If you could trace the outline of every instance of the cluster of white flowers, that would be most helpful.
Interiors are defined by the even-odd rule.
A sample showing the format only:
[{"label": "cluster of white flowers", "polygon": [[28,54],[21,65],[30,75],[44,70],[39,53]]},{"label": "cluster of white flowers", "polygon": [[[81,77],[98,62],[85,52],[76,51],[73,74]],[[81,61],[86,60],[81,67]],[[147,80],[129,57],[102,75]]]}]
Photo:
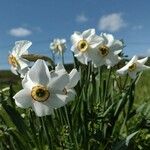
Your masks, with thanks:
[{"label": "cluster of white flowers", "polygon": [[69,101],[73,100],[76,93],[75,94],[74,86],[76,85],[80,78],[80,76],[77,70],[73,69],[69,75],[64,68],[63,65],[58,64],[55,70],[49,71],[48,67],[45,62],[46,61],[38,59],[34,64],[29,70],[26,74],[22,82],[23,89],[17,93],[14,97],[16,105],[22,108],[25,108],[32,107],[35,112],[37,116],[43,116],[48,115],[52,113],[54,109],[61,107],[68,103]]},{"label": "cluster of white flowers", "polygon": [[[102,33],[98,36],[95,32],[95,29],[88,29],[82,33],[78,32],[73,32],[75,33],[71,36],[72,44],[71,50],[74,52],[74,56],[82,63],[87,65],[87,63],[91,60],[95,67],[100,67],[98,66],[106,65],[108,69],[109,68],[114,66],[122,59],[119,55],[122,51],[124,46],[123,42],[120,40],[115,39],[111,34]],[[124,67],[116,71],[119,75],[123,75],[127,74],[133,79],[135,79],[137,75],[137,73],[146,69],[150,69],[150,67],[144,65],[148,59],[148,57],[138,60],[137,56],[134,56]]]},{"label": "cluster of white flowers", "polygon": [[[37,116],[44,116],[53,113],[53,110],[63,106],[69,102],[69,101],[73,100],[76,93],[74,89],[80,78],[79,72],[75,68],[68,74],[63,65],[59,64],[55,67],[55,70],[49,71],[48,67],[45,61],[40,59],[36,61],[30,69],[28,60],[22,58],[22,55],[28,54],[28,49],[33,43],[29,41],[17,41],[13,49],[8,58],[8,60],[11,65],[11,69],[13,73],[17,74],[19,73],[23,79],[22,82],[23,89],[17,93],[14,97],[16,105],[20,107],[25,108],[32,107],[35,112]],[[95,29],[88,29],[82,33],[78,32],[74,32],[71,36],[72,45],[71,49],[73,52],[75,57],[82,63],[87,65],[91,61],[95,68],[100,66],[105,65],[109,68],[115,66],[122,59],[119,55],[122,51],[124,46],[123,42],[114,38],[113,35],[104,33],[96,36]],[[137,73],[146,69],[150,69],[150,67],[144,65],[148,59],[147,57],[140,60],[138,60],[137,56],[134,56],[125,66],[117,71],[118,75],[123,75],[128,74],[131,78],[135,79],[137,77]],[[50,48],[56,53],[63,55],[64,50],[67,48],[65,39],[54,39],[54,41],[50,44]]]},{"label": "cluster of white flowers", "polygon": [[17,93],[16,93],[14,97],[16,105],[19,107],[24,108],[32,107],[32,108],[35,112],[37,116],[44,116],[53,113],[53,110],[63,106],[67,104],[70,101],[74,99],[76,93],[74,89],[76,85],[80,78],[79,72],[75,69],[74,69],[68,74],[63,65],[59,64],[55,67],[55,70],[49,71],[48,67],[45,61],[43,60],[38,59],[30,69],[29,64],[29,63],[25,58],[24,60],[21,55],[28,54],[27,48],[28,49],[31,45],[32,43],[28,41],[16,41],[15,46],[10,54],[8,58],[8,60],[11,65],[11,69],[14,74],[19,74],[23,78],[22,83],[23,89]]}]

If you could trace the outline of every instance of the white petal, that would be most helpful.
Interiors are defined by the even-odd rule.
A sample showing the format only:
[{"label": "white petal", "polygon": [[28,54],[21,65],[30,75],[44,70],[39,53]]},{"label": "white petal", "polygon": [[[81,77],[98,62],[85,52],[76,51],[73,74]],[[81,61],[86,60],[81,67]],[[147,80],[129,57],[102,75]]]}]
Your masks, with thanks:
[{"label": "white petal", "polygon": [[67,96],[62,94],[56,94],[52,93],[52,97],[51,95],[50,99],[48,103],[50,103],[48,105],[53,108],[59,108],[65,105],[66,104],[65,100],[66,101]]},{"label": "white petal", "polygon": [[76,93],[74,89],[66,89],[67,91],[67,98],[65,102],[67,103],[73,100],[74,100]]},{"label": "white petal", "polygon": [[89,52],[89,57],[91,58],[92,62],[96,68],[97,67],[104,65],[105,62],[104,59],[100,54],[98,49],[96,49],[94,50]]},{"label": "white petal", "polygon": [[26,68],[25,68],[21,70],[19,69],[18,71],[20,75],[21,78],[24,78],[29,69],[27,66]]},{"label": "white petal", "polygon": [[111,45],[111,49],[114,51],[122,50],[124,46],[122,41],[118,40],[114,40],[113,44]]},{"label": "white petal", "polygon": [[104,33],[103,32],[102,36],[106,42],[106,46],[110,47],[112,45],[114,41],[114,39],[113,35]]},{"label": "white petal", "polygon": [[95,35],[91,36],[88,40],[88,41],[90,45],[90,47],[94,49],[95,48],[101,44],[102,44],[103,40],[103,38],[99,36]]},{"label": "white petal", "polygon": [[147,62],[148,58],[149,57],[146,57],[144,58],[136,61],[139,63],[143,65]]},{"label": "white petal", "polygon": [[132,64],[137,62],[138,57],[136,55],[134,56],[133,56],[131,60],[127,63],[128,66],[132,65]]},{"label": "white petal", "polygon": [[20,41],[17,41],[16,40],[14,49],[19,56],[24,55],[22,54],[27,54],[28,53],[27,50],[32,44],[32,42],[24,40]]},{"label": "white petal", "polygon": [[53,109],[45,104],[45,103],[34,101],[32,107],[36,114],[36,115],[40,117],[52,114],[53,113]]},{"label": "white petal", "polygon": [[94,35],[95,33],[95,29],[87,29],[89,30],[85,30],[82,34],[83,38],[86,39],[90,36]]},{"label": "white petal", "polygon": [[15,100],[15,102],[17,106],[23,108],[27,108],[31,106],[32,105],[32,101],[31,94],[30,90],[26,89],[24,89],[20,91],[13,97]]},{"label": "white petal", "polygon": [[128,72],[129,76],[133,79],[135,79],[137,75],[137,72],[133,71],[135,72],[131,71],[133,72]]},{"label": "white petal", "polygon": [[66,39],[61,39],[60,42],[64,44],[65,42],[66,44]]},{"label": "white petal", "polygon": [[128,67],[127,69],[125,65],[124,67],[123,67],[116,71],[118,74],[123,75],[127,74],[128,70]]},{"label": "white petal", "polygon": [[114,55],[117,55],[121,53],[123,51],[121,50],[116,50],[118,51],[114,51]]},{"label": "white petal", "polygon": [[137,68],[138,73],[139,71],[143,71],[149,69],[150,69],[150,67],[145,65],[137,64],[138,65]]},{"label": "white petal", "polygon": [[18,75],[18,73],[16,69],[12,66],[11,67],[11,72],[16,75]]},{"label": "white petal", "polygon": [[79,32],[74,32],[73,36],[72,34],[71,36],[71,40],[74,45],[76,45],[76,43],[83,39],[81,33]]},{"label": "white petal", "polygon": [[44,60],[37,60],[30,70],[29,71],[29,76],[31,80],[35,83],[37,83],[43,85],[48,85],[49,83],[49,77],[50,75],[49,70]]},{"label": "white petal", "polygon": [[106,65],[109,66],[113,67],[114,65],[118,64],[118,62],[122,59],[116,55],[111,55],[107,57],[106,58]]},{"label": "white petal", "polygon": [[66,72],[66,71],[63,65],[61,64],[57,64],[56,68],[55,66],[55,70],[56,72],[63,71],[65,74]]},{"label": "white petal", "polygon": [[69,82],[69,75],[68,74],[63,72],[59,72],[59,74],[58,74],[55,72],[51,72],[50,77],[51,75],[50,80],[50,82],[48,86],[50,89],[57,90],[63,90],[65,87]]},{"label": "white petal", "polygon": [[21,70],[27,67],[28,67],[29,61],[26,60],[22,58],[17,59],[18,62],[21,69]]},{"label": "white petal", "polygon": [[69,82],[66,87],[68,88],[72,88],[76,86],[76,85],[80,79],[80,75],[79,72],[75,69],[74,69],[70,72],[69,77]]},{"label": "white petal", "polygon": [[28,73],[27,73],[22,81],[22,85],[24,89],[25,88],[32,90],[32,87],[35,86],[35,82],[34,84],[30,78],[29,79]]}]

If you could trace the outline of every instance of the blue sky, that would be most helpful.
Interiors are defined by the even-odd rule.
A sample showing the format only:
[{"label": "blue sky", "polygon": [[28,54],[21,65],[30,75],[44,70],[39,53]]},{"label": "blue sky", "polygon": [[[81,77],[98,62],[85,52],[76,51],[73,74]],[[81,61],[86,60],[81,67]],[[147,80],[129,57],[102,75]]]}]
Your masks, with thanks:
[{"label": "blue sky", "polygon": [[95,28],[97,33],[98,34],[102,32],[112,33],[116,38],[124,40],[126,46],[124,52],[131,57],[136,54],[141,56],[142,55],[150,55],[150,10],[149,8],[150,4],[150,0],[83,0],[0,0],[1,4],[0,5],[0,69],[8,69],[9,67],[7,60],[8,52],[13,48],[15,41],[20,40],[30,40],[34,43],[30,48],[30,53],[35,53],[47,55],[50,55],[49,46],[50,41],[54,38],[66,38],[67,40],[68,48],[65,55],[65,61],[70,62],[72,58],[71,56],[70,49],[71,44],[70,41],[70,35],[75,31],[81,31],[85,30],[89,28]]}]

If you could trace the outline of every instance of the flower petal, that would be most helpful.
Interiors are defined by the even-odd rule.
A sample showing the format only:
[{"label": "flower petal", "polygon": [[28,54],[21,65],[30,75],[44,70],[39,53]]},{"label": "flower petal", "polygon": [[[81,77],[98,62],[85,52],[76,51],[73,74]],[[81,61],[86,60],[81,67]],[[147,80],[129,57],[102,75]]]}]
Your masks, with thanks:
[{"label": "flower petal", "polygon": [[35,83],[37,83],[43,85],[48,85],[49,81],[49,77],[50,75],[49,70],[44,60],[39,60],[41,59],[37,60],[30,70],[29,71],[29,76],[31,80]]},{"label": "flower petal", "polygon": [[27,108],[31,106],[32,105],[32,101],[31,94],[30,90],[26,89],[23,89],[17,93],[13,98],[15,99],[15,102],[17,106],[23,108]]},{"label": "flower petal", "polygon": [[27,49],[32,45],[32,42],[24,40],[20,41],[16,41],[15,43],[15,47],[13,48],[13,52],[14,51],[18,54],[16,55],[22,56],[20,55],[27,54],[28,53]]},{"label": "flower petal", "polygon": [[69,77],[69,82],[66,87],[68,88],[72,88],[76,86],[76,85],[80,79],[80,75],[79,72],[75,69],[74,69],[70,72]]},{"label": "flower petal", "polygon": [[57,64],[56,68],[55,66],[55,71],[57,72],[61,71],[65,73],[66,73],[66,71],[63,65],[61,64]]},{"label": "flower petal", "polygon": [[12,65],[11,67],[11,72],[15,74],[16,75],[18,75],[17,69],[15,69]]},{"label": "flower petal", "polygon": [[67,89],[67,98],[65,102],[67,103],[73,100],[74,100],[76,93],[74,89]]},{"label": "flower petal", "polygon": [[95,48],[101,44],[102,44],[103,40],[103,38],[99,36],[95,35],[91,36],[89,39],[88,37],[88,41],[90,45],[90,47],[94,49]]},{"label": "flower petal", "polygon": [[128,72],[129,76],[133,79],[135,79],[137,76],[137,72],[133,71],[135,72],[131,71],[133,72]]},{"label": "flower petal", "polygon": [[83,38],[80,32],[74,32],[72,36],[71,34],[71,40],[74,45],[76,45],[76,43],[83,39]]},{"label": "flower petal", "polygon": [[62,94],[56,94],[52,93],[52,96],[50,98],[48,103],[49,107],[55,108],[59,108],[65,105],[66,104],[65,100],[66,101],[67,96]]},{"label": "flower petal", "polygon": [[91,36],[95,34],[95,29],[90,29],[86,30],[82,33],[83,39],[86,39]]},{"label": "flower petal", "polygon": [[114,39],[113,35],[104,33],[103,32],[102,37],[103,37],[105,42],[106,42],[106,46],[109,47],[113,44],[114,40]]},{"label": "flower petal", "polygon": [[147,62],[148,58],[149,57],[146,57],[144,58],[136,61],[139,63],[142,65],[143,65]]},{"label": "flower petal", "polygon": [[111,48],[112,51],[116,51],[121,50],[121,52],[124,46],[122,41],[118,40],[114,40],[114,41],[110,48]]},{"label": "flower petal", "polygon": [[32,90],[32,87],[35,86],[35,82],[34,84],[31,79],[29,77],[28,73],[27,73],[22,81],[22,85],[24,89],[25,88]]},{"label": "flower petal", "polygon": [[128,70],[129,69],[125,66],[116,71],[118,74],[123,75],[127,74]]},{"label": "flower petal", "polygon": [[52,108],[41,102],[34,101],[32,107],[36,114],[36,115],[40,117],[52,114],[53,112],[53,108]]},{"label": "flower petal", "polygon": [[21,69],[21,70],[27,67],[28,67],[29,62],[26,60],[22,58],[17,59],[18,62]]},{"label": "flower petal", "polygon": [[18,74],[19,73],[21,78],[24,78],[29,69],[28,67],[25,68],[21,70],[21,69],[18,70]]},{"label": "flower petal", "polygon": [[69,82],[69,75],[66,73],[62,72],[56,73],[58,72],[51,72],[50,75],[50,82],[48,86],[50,89],[57,90],[63,90],[65,87]]}]

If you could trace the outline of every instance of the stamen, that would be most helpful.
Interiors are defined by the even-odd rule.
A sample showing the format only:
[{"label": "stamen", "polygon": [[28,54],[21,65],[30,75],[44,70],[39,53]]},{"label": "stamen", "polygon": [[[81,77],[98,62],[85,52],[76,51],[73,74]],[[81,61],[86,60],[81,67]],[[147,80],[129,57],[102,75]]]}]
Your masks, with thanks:
[{"label": "stamen", "polygon": [[35,86],[32,88],[31,95],[34,100],[39,102],[43,102],[47,100],[49,98],[50,94],[49,90],[45,87],[41,85],[36,85],[38,86]]},{"label": "stamen", "polygon": [[20,66],[19,65],[19,64],[17,60],[15,59],[17,58],[12,55],[11,54],[8,58],[8,63],[14,67]]},{"label": "stamen", "polygon": [[136,63],[134,63],[128,67],[128,70],[131,72],[135,70],[137,68]]},{"label": "stamen", "polygon": [[108,55],[109,53],[109,48],[107,46],[103,45],[99,47],[99,50],[102,56],[104,57]]},{"label": "stamen", "polygon": [[65,87],[63,90],[63,92],[66,96],[68,93]]},{"label": "stamen", "polygon": [[77,45],[78,50],[82,52],[88,51],[87,50],[89,46],[86,40],[80,40]]}]

